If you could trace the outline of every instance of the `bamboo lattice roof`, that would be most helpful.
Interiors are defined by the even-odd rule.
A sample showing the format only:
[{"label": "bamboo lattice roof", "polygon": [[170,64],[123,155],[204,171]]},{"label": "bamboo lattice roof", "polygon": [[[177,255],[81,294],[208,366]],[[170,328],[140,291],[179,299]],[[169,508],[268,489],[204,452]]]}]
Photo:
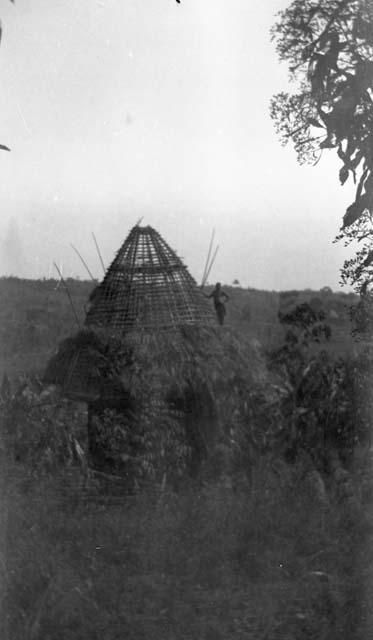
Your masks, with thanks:
[{"label": "bamboo lattice roof", "polygon": [[130,232],[107,272],[104,279],[91,296],[91,305],[85,322],[88,327],[104,327],[120,333],[138,329],[153,330],[167,330],[176,329],[184,325],[198,325],[215,324],[215,318],[209,303],[181,260],[155,229],[150,226],[135,226]]}]

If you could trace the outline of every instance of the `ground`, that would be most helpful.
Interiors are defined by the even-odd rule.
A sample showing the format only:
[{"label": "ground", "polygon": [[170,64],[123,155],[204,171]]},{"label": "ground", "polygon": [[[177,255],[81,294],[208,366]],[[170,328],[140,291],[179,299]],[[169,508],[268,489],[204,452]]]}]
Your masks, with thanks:
[{"label": "ground", "polygon": [[[365,511],[345,501],[322,503],[301,469],[278,465],[275,471],[271,460],[260,460],[250,481],[237,478],[234,485],[225,478],[187,486],[178,492],[159,486],[148,486],[130,495],[119,495],[114,486],[102,488],[94,478],[83,486],[86,480],[76,468],[37,479],[20,467],[9,468],[3,482],[2,523],[3,544],[1,557],[3,584],[2,638],[12,640],[27,638],[56,640],[113,639],[201,639],[332,640],[366,640],[372,636],[372,558],[373,526]],[[364,500],[369,504],[373,481],[366,475]]]}]

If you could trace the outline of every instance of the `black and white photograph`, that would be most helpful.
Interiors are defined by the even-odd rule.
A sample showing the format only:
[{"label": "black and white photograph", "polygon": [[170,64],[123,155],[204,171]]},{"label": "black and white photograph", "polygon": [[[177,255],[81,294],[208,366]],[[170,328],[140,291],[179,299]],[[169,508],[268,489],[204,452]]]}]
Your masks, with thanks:
[{"label": "black and white photograph", "polygon": [[0,0],[0,640],[371,640],[373,630],[373,0]]}]

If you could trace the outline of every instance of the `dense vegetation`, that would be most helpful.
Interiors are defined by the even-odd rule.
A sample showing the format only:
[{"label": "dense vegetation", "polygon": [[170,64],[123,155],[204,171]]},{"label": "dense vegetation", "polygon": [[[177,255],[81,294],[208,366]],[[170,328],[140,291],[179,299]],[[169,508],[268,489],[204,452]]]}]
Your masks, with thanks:
[{"label": "dense vegetation", "polygon": [[[174,423],[148,415],[140,447],[127,440],[127,459],[132,458],[131,482],[112,473],[92,473],[87,466],[87,405],[71,402],[40,382],[41,371],[60,340],[77,330],[68,297],[55,281],[33,282],[2,278],[0,288],[4,303],[1,308],[2,359],[8,372],[1,386],[1,437],[4,543],[1,561],[4,570],[1,637],[17,640],[23,638],[120,638],[233,638],[366,640],[372,627],[372,572],[369,549],[373,528],[371,505],[373,489],[369,443],[372,409],[372,370],[367,342],[354,342],[349,335],[349,305],[357,299],[351,295],[334,294],[331,290],[280,293],[228,288],[230,299],[226,327],[220,329],[228,354],[232,328],[241,346],[243,364],[232,380],[232,400],[227,396],[220,408],[222,429],[217,444],[197,475],[191,478],[182,460],[186,452]],[[71,281],[67,285],[80,320],[92,283]],[[121,423],[115,414],[106,415],[107,428],[122,446],[128,434],[128,424]],[[244,354],[249,343],[253,359],[246,370]],[[151,393],[144,376],[142,394]]]},{"label": "dense vegetation", "polygon": [[128,638],[187,639],[263,638],[295,640],[306,638],[332,640],[367,639],[370,635],[371,597],[366,522],[350,507],[336,504],[321,506],[312,489],[312,476],[305,476],[302,466],[290,468],[278,461],[276,466],[264,458],[255,465],[252,481],[233,488],[223,480],[205,483],[199,488],[186,486],[177,493],[155,487],[122,500],[92,490],[86,497],[79,488],[79,476],[74,473],[48,476],[37,481],[15,471],[3,493],[9,508],[8,529],[11,533],[6,550],[5,595],[1,620],[3,638],[104,639]]}]

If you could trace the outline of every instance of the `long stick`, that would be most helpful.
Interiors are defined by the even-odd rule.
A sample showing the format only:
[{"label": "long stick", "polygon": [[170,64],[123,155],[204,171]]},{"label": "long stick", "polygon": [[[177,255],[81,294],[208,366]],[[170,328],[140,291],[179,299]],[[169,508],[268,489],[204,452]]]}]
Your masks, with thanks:
[{"label": "long stick", "polygon": [[98,254],[102,267],[104,275],[105,275],[106,271],[105,267],[100,250],[94,233],[92,231],[92,234],[96,248]]},{"label": "long stick", "polygon": [[70,293],[70,292],[64,279],[60,270],[55,262],[53,263],[60,276],[61,280],[63,283],[67,293],[73,312],[79,329],[81,328],[78,316],[75,309]]},{"label": "long stick", "polygon": [[202,282],[201,285],[203,288],[206,277],[206,274],[211,253],[213,242],[215,234],[215,229],[213,229],[213,230],[210,242],[208,253],[204,270],[202,278]]},{"label": "long stick", "polygon": [[218,253],[219,245],[217,245],[217,246],[214,253],[212,258],[207,272],[204,280],[202,286],[204,286],[207,280],[210,273],[212,267],[214,263],[217,253]]},{"label": "long stick", "polygon": [[86,269],[89,275],[93,282],[95,280],[87,264],[80,253],[77,249],[73,244],[70,244],[70,245],[80,259],[82,263]]},{"label": "long stick", "polygon": [[[64,264],[60,263],[60,272],[62,276],[63,270],[63,265]],[[58,282],[55,290],[58,290],[61,283],[61,278]]]}]

